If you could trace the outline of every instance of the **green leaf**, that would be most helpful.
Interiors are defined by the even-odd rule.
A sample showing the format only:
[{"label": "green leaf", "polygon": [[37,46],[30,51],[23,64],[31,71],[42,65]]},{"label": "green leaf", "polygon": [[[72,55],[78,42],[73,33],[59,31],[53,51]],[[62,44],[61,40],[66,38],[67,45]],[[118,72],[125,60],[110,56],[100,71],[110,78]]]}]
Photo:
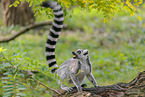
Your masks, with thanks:
[{"label": "green leaf", "polygon": [[2,63],[0,66],[0,68],[6,68],[12,65],[9,63]]},{"label": "green leaf", "polygon": [[13,87],[9,87],[7,88],[3,88],[4,91],[13,90],[15,88]]},{"label": "green leaf", "polygon": [[6,79],[6,80],[11,78],[7,77],[2,77],[2,80]]},{"label": "green leaf", "polygon": [[2,83],[5,84],[12,84],[14,82],[12,81],[3,81],[2,79]]},{"label": "green leaf", "polygon": [[17,95],[22,96],[26,96],[26,94],[22,93],[17,93]]},{"label": "green leaf", "polygon": [[12,87],[13,89],[14,85],[6,85],[1,88],[8,88]]},{"label": "green leaf", "polygon": [[14,90],[7,90],[9,91],[4,91],[3,95],[11,94],[14,93]]},{"label": "green leaf", "polygon": [[18,73],[17,76],[20,77],[24,77],[26,75]]},{"label": "green leaf", "polygon": [[11,94],[7,94],[3,95],[3,97],[11,97],[13,95]]},{"label": "green leaf", "polygon": [[12,75],[13,77],[12,73],[8,72],[7,72],[2,75]]},{"label": "green leaf", "polygon": [[18,88],[18,90],[26,90],[28,88]]}]

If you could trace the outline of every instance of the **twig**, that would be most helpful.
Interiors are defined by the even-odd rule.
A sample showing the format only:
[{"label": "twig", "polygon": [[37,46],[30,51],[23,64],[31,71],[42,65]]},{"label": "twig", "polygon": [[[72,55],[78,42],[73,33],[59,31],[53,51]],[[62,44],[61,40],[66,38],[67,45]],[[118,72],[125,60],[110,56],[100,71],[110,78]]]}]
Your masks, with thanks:
[{"label": "twig", "polygon": [[53,89],[48,87],[43,83],[33,78],[34,80],[49,90],[50,90],[60,95],[61,95],[59,92]]},{"label": "twig", "polygon": [[6,61],[12,65],[12,67],[23,73],[24,73],[28,76],[30,76],[28,77],[34,80],[38,83],[45,87],[45,88],[58,94],[59,95],[61,95],[59,92],[53,89],[48,87],[43,83],[39,81],[32,77],[33,73],[30,73],[25,70],[21,70],[13,64],[3,55],[2,56]]}]

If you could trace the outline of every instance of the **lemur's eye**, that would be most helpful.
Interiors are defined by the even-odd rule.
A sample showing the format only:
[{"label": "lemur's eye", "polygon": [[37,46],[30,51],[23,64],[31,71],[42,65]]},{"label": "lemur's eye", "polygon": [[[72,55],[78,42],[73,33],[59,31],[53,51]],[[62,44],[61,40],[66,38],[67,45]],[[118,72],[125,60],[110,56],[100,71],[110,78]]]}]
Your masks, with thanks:
[{"label": "lemur's eye", "polygon": [[81,51],[77,51],[78,54],[81,54]]},{"label": "lemur's eye", "polygon": [[87,52],[86,52],[82,55],[87,55],[89,53]]}]

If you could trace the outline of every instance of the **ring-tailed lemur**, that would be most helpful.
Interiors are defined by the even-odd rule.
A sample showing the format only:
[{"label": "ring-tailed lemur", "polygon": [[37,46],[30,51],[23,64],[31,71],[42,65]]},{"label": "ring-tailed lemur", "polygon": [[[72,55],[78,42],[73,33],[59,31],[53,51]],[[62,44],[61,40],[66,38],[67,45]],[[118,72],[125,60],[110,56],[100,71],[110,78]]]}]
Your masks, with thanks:
[{"label": "ring-tailed lemur", "polygon": [[[73,57],[73,58],[67,60],[62,64],[60,66],[56,73],[57,73],[60,78],[63,81],[61,82],[66,81],[70,82],[68,83],[73,83],[76,87],[78,91],[82,91],[81,86],[81,84],[85,77],[86,76],[91,83],[92,81],[92,84],[96,87],[98,86],[94,77],[92,74],[92,68],[91,63],[89,59],[89,51],[87,50],[79,49],[77,50],[73,52],[72,51]],[[65,84],[62,83],[61,87],[63,90],[67,90],[69,91],[73,88],[69,87],[66,87]]]},{"label": "ring-tailed lemur", "polygon": [[[92,82],[95,87],[97,87],[98,86],[94,78],[94,77],[91,72],[92,70],[91,64],[89,58],[89,51],[87,50],[78,49],[77,51],[73,52],[73,58],[67,60],[62,64],[60,66],[58,70],[58,65],[56,63],[55,56],[54,51],[55,53],[55,46],[60,33],[63,26],[63,19],[64,21],[63,12],[61,7],[57,2],[51,1],[45,1],[47,2],[43,2],[41,6],[46,7],[48,7],[52,9],[54,14],[54,22],[52,24],[52,29],[51,27],[50,32],[47,38],[46,47],[46,51],[45,53],[48,65],[50,66],[48,67],[52,67],[54,68],[50,71],[53,73],[59,74],[58,75],[62,81],[62,82],[68,80],[70,84],[71,83],[75,83],[74,84],[77,88],[78,91],[82,91],[81,87],[81,83],[86,75],[91,82]],[[69,87],[66,87],[64,83],[63,85],[62,83],[61,88],[64,90],[70,91],[73,88]]]}]

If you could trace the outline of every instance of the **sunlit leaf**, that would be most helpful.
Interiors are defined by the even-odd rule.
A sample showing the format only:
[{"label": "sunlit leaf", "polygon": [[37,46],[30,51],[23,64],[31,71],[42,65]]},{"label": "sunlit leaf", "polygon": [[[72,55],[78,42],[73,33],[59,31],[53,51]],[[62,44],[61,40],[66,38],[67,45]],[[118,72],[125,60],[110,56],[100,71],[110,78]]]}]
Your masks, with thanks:
[{"label": "sunlit leaf", "polygon": [[141,22],[141,17],[139,16],[138,17],[138,18]]},{"label": "sunlit leaf", "polygon": [[3,49],[3,47],[0,47],[0,52],[2,52],[6,50],[8,49]]},{"label": "sunlit leaf", "polygon": [[139,0],[138,4],[142,4],[143,2],[143,0]]}]

